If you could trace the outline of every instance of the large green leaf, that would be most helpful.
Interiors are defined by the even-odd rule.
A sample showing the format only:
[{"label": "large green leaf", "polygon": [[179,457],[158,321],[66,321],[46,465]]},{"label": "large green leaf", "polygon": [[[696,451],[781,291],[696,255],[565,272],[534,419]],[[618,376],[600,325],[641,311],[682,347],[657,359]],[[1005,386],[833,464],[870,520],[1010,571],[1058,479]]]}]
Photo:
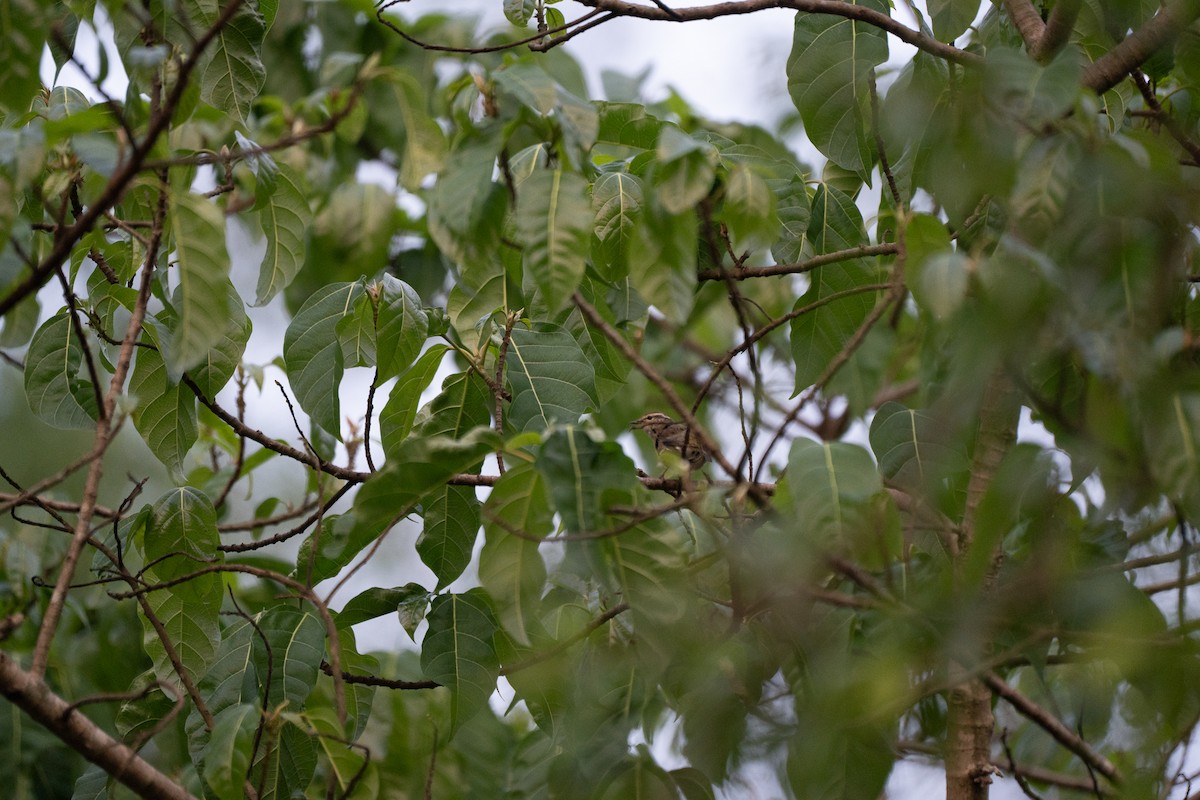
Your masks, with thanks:
[{"label": "large green leaf", "polygon": [[599,406],[595,388],[595,373],[576,340],[559,326],[545,325],[533,330],[517,327],[512,330],[507,362],[509,383],[512,388],[513,399],[508,411],[508,419],[516,430],[542,430],[556,422],[575,423],[582,414]]},{"label": "large green leaf", "polygon": [[687,210],[679,214],[669,214],[657,203],[647,203],[636,226],[630,252],[630,279],[634,287],[645,301],[654,306],[673,322],[683,325],[691,312],[695,299],[698,244],[698,220],[694,211]]},{"label": "large green leaf", "polygon": [[416,417],[421,395],[430,385],[439,368],[448,349],[446,345],[433,345],[414,364],[401,374],[392,388],[387,402],[380,413],[380,436],[385,454],[390,457],[412,429]]},{"label": "large green leaf", "polygon": [[780,228],[780,220],[777,214],[776,199],[767,182],[749,167],[743,164],[737,164],[729,172],[721,215],[728,227],[734,249],[738,253],[764,248],[773,244]]},{"label": "large green leaf", "polygon": [[427,619],[430,626],[422,643],[421,664],[425,676],[449,688],[451,695],[451,734],[483,707],[494,690],[499,670],[498,659],[491,639],[497,629],[482,590],[474,589],[462,594],[443,595],[434,599]]},{"label": "large green leaf", "polygon": [[862,514],[873,497],[883,490],[882,481],[870,454],[862,447],[842,442],[817,442],[807,439],[797,439],[792,445],[789,457],[787,481],[793,504],[793,518],[803,526],[802,534],[816,541],[842,544],[859,530],[863,522]]},{"label": "large green leaf", "polygon": [[663,127],[657,145],[654,178],[657,198],[664,209],[671,214],[678,214],[693,207],[711,191],[716,172],[718,152],[711,144],[692,137],[673,125]]},{"label": "large green leaf", "polygon": [[166,365],[159,351],[146,348],[139,348],[136,363],[130,379],[129,393],[139,400],[132,416],[135,427],[153,453],[174,475],[182,475],[183,459],[197,440],[197,399],[190,389],[170,379]]},{"label": "large green leaf", "polygon": [[630,271],[629,253],[643,201],[643,194],[640,180],[634,175],[623,172],[606,172],[597,178],[592,187],[592,205],[594,213],[594,239],[591,254],[596,266],[609,281],[622,280]]},{"label": "large green leaf", "polygon": [[878,409],[872,421],[869,435],[871,447],[878,461],[879,472],[893,484],[917,496],[933,499],[940,510],[953,518],[957,517],[963,507],[970,463],[965,446],[951,437],[944,422],[926,411],[910,409],[896,402],[889,402]]},{"label": "large green leaf", "polygon": [[[264,21],[255,3],[242,3],[225,25],[221,27],[213,43],[213,49],[200,76],[201,99],[215,107],[225,111],[244,123],[248,120],[251,107],[265,81],[265,70],[260,58],[265,29]],[[228,3],[213,3],[204,15],[204,25],[214,25],[221,6]]]},{"label": "large green leaf", "polygon": [[313,219],[302,178],[288,166],[280,165],[274,177],[273,190],[257,204],[259,222],[266,239],[266,250],[259,268],[255,305],[264,305],[290,284],[305,262],[305,231]]},{"label": "large green leaf", "polygon": [[296,576],[316,582],[335,575],[371,542],[383,534],[398,520],[414,512],[421,501],[445,485],[452,476],[476,467],[486,454],[500,448],[499,436],[485,428],[478,428],[457,439],[429,436],[404,440],[382,469],[363,485],[355,497],[354,514],[338,518],[307,539],[297,560]]},{"label": "large green leaf", "polygon": [[206,354],[202,360],[189,371],[190,376],[207,398],[214,398],[226,385],[236,372],[252,332],[252,325],[241,300],[236,293],[231,291],[228,297],[228,305],[230,321],[218,343]]},{"label": "large green leaf", "polygon": [[213,561],[220,561],[222,555],[218,548],[220,543],[216,523],[216,511],[207,495],[191,487],[183,487],[168,492],[160,497],[153,506],[150,520],[144,535],[146,558],[161,579],[168,580],[190,573]]},{"label": "large green leaf", "polygon": [[309,785],[317,765],[317,754],[315,745],[306,730],[285,723],[281,729],[277,727],[269,732],[273,735],[260,749],[253,768],[250,780],[251,784],[262,789],[258,796],[262,800],[286,800],[303,794],[303,788]]},{"label": "large green leaf", "polygon": [[[244,702],[260,702],[254,680],[247,680],[248,675],[254,678],[253,653],[253,639],[257,634],[248,621],[240,620],[225,629],[218,648],[198,687],[210,711],[214,716],[229,708]],[[189,752],[194,762],[199,763],[203,758],[211,734],[198,710],[193,707],[185,722]]]},{"label": "large green leaf", "polygon": [[362,282],[334,283],[322,287],[307,300],[289,324],[284,340],[283,353],[291,386],[301,407],[326,431],[340,438],[340,406],[338,394],[343,372],[343,350],[337,336],[338,323],[352,310],[364,291]]},{"label": "large green leaf", "polygon": [[93,383],[78,376],[84,359],[71,313],[65,310],[46,320],[34,335],[25,358],[24,385],[30,409],[41,421],[58,428],[85,429],[94,426],[98,411]]},{"label": "large green leaf", "polygon": [[292,709],[303,708],[305,701],[314,687],[325,650],[325,627],[314,613],[289,606],[279,605],[271,608],[259,617],[257,624],[269,647],[269,654],[261,639],[254,638],[254,658],[258,674],[264,680],[270,675],[270,707],[277,707],[285,703]]},{"label": "large green leaf", "polygon": [[401,606],[415,597],[423,598],[427,603],[430,592],[422,586],[411,582],[404,586],[391,588],[373,587],[365,590],[350,600],[337,615],[337,622],[340,629],[382,616],[396,614]]},{"label": "large green leaf", "polygon": [[245,782],[249,767],[254,735],[261,717],[259,707],[246,702],[226,708],[214,716],[215,721],[205,753],[203,775],[205,781],[220,800],[238,800],[245,796]]},{"label": "large green leaf", "polygon": [[635,618],[661,624],[677,622],[687,609],[687,592],[681,580],[685,565],[682,533],[659,520],[651,520],[618,535],[605,537],[597,541],[594,546],[604,560],[634,613]]},{"label": "large green leaf", "polygon": [[586,259],[589,255],[593,218],[585,180],[577,174],[560,170],[537,170],[520,185],[516,215],[518,238],[524,247],[523,264],[527,274],[551,310],[557,310],[566,304],[582,278]]},{"label": "large green leaf", "polygon": [[[144,550],[148,565],[146,576],[151,583],[171,581],[198,571],[222,560],[216,523],[216,513],[208,497],[197,490],[185,487],[167,492],[155,502],[144,535]],[[166,631],[183,667],[197,677],[205,673],[214,658],[221,639],[219,617],[224,585],[218,573],[207,573],[146,595],[151,609]],[[143,617],[145,632],[144,641],[147,652],[154,659],[156,672],[160,678],[171,680],[173,672],[164,646],[148,620]]]},{"label": "large green leaf", "polygon": [[429,233],[443,252],[451,258],[467,265],[479,263],[494,264],[508,201],[508,193],[492,179],[500,144],[494,137],[469,141],[455,149],[430,193],[428,213]]},{"label": "large green leaf", "polygon": [[47,30],[42,5],[34,0],[7,0],[0,9],[0,104],[5,110],[20,115],[28,111],[32,100],[41,87],[39,68]]},{"label": "large green leaf", "polygon": [[[848,17],[798,12],[796,16],[792,51],[787,65],[788,89],[803,121],[806,133],[816,148],[837,164],[867,180],[875,159],[871,150],[869,76],[872,69],[886,61],[888,54],[886,35],[882,29]],[[880,0],[853,3],[888,15],[888,5]]]},{"label": "large green leaf", "polygon": [[[875,305],[875,292],[863,292],[841,297],[794,318],[791,324],[791,350],[796,363],[795,390],[799,393],[823,374]],[[834,252],[866,244],[867,238],[861,215],[851,199],[839,190],[823,184],[818,189],[813,201],[809,238],[818,254]],[[860,258],[827,265],[812,271],[808,290],[797,300],[795,308],[800,309],[856,287],[875,282],[875,272],[869,260]]]},{"label": "large green leaf", "polygon": [[928,4],[928,10],[931,18],[933,35],[940,41],[952,42],[967,30],[979,12],[979,0],[932,0]]},{"label": "large green leaf", "polygon": [[230,322],[229,299],[232,289],[229,279],[230,262],[225,242],[225,220],[219,208],[211,202],[191,193],[171,192],[170,221],[178,268],[178,285],[173,297],[176,322],[165,356],[168,368],[174,377],[200,364],[212,348],[219,346]]},{"label": "large green leaf", "polygon": [[480,524],[480,506],[473,487],[445,486],[422,501],[424,525],[423,531],[416,544],[416,550],[423,563],[433,571],[438,580],[436,589],[440,590],[460,576],[469,563]]},{"label": "large green leaf", "polygon": [[488,425],[492,418],[492,397],[487,386],[475,372],[467,371],[449,376],[444,381],[440,392],[421,412],[426,415],[419,425],[421,434],[428,437],[438,436],[459,437],[470,429]]},{"label": "large green leaf", "polygon": [[483,512],[485,543],[480,555],[479,580],[491,598],[501,626],[520,643],[530,645],[529,631],[537,619],[540,598],[545,585],[546,567],[535,540],[552,532],[552,514],[546,480],[532,465],[522,464],[508,470],[495,484],[485,503]]},{"label": "large green leaf", "polygon": [[422,309],[419,296],[409,285],[385,273],[380,288],[377,315],[377,362],[380,381],[388,379],[407,369],[413,364],[425,341],[428,330],[428,317]]},{"label": "large green leaf", "polygon": [[446,162],[448,149],[444,133],[428,109],[428,102],[419,82],[408,72],[397,70],[390,74],[392,87],[399,112],[403,119],[405,137],[400,173],[401,186],[410,191],[417,191],[425,178],[432,173],[439,171]]},{"label": "large green leaf", "polygon": [[811,219],[811,207],[807,184],[802,175],[786,179],[772,179],[767,182],[776,196],[776,206],[780,227],[780,234],[778,240],[772,247],[772,253],[778,263],[797,263],[811,251],[811,245],[808,240],[808,231]]},{"label": "large green leaf", "polygon": [[637,484],[634,464],[616,442],[595,440],[582,429],[568,427],[555,431],[542,445],[535,464],[547,482],[551,497],[565,527],[573,533],[602,531],[609,522],[608,508],[613,504],[631,503]]}]

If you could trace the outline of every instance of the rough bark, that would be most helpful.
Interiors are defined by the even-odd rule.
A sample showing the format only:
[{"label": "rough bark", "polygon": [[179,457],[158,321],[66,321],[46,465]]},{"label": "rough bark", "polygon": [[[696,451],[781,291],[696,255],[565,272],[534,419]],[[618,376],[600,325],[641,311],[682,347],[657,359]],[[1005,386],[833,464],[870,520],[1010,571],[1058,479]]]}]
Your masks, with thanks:
[{"label": "rough bark", "polygon": [[[952,662],[947,666],[953,688],[948,693],[948,733],[945,757],[947,800],[986,800],[989,796],[993,762],[991,750],[994,721],[991,705],[992,693],[980,677],[972,675],[967,664]],[[963,520],[959,534],[957,557],[959,565],[966,563],[975,544],[975,526],[978,509],[1004,457],[1015,443],[1020,406],[1017,392],[1001,366],[993,373],[984,391]],[[1001,562],[998,551],[992,555],[993,568],[981,589],[986,595]],[[986,660],[988,652],[969,654],[979,661]],[[957,579],[960,591],[965,589]]]},{"label": "rough bark", "polygon": [[13,658],[0,651],[0,691],[8,700],[91,762],[99,766],[114,778],[142,797],[166,800],[196,800],[184,788],[141,758],[130,748],[110,735],[56,694],[40,679],[24,671]]}]

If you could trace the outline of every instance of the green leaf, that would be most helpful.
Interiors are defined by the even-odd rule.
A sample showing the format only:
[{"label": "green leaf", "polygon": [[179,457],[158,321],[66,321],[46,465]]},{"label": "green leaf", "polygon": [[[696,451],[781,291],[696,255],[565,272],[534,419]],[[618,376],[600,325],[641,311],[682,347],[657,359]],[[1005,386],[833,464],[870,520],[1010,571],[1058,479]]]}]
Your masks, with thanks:
[{"label": "green leaf", "polygon": [[408,72],[397,70],[390,73],[394,95],[400,115],[404,123],[405,138],[400,171],[400,184],[409,191],[416,192],[426,177],[441,170],[447,160],[448,148],[445,135],[428,108],[428,102],[420,83]]},{"label": "green leaf", "polygon": [[[253,680],[247,680],[248,675],[253,678],[253,639],[257,634],[248,621],[240,620],[229,626],[224,632],[216,653],[198,687],[213,716],[242,702],[252,703],[257,701],[257,687]],[[188,735],[188,747],[194,763],[201,762],[211,734],[200,714],[193,706],[184,725]]]},{"label": "green leaf", "polygon": [[504,15],[513,25],[523,28],[527,26],[529,20],[532,16],[535,9],[535,0],[504,0],[503,7]]},{"label": "green leaf", "polygon": [[555,311],[566,305],[583,276],[585,259],[589,254],[593,215],[587,193],[587,184],[579,175],[561,170],[538,170],[522,183],[519,191],[516,215],[517,235],[524,248],[523,265],[548,307]]},{"label": "green leaf", "polygon": [[41,5],[33,0],[7,0],[0,11],[0,107],[19,115],[28,111],[32,100],[42,86],[39,74],[39,68],[47,30]]},{"label": "green leaf", "polygon": [[446,486],[422,501],[424,513],[424,529],[416,544],[416,550],[423,563],[430,568],[438,579],[436,590],[440,590],[460,576],[469,563],[480,523],[480,506],[473,487]]},{"label": "green leaf", "polygon": [[[225,25],[220,28],[214,41],[211,55],[200,76],[201,99],[217,108],[230,113],[240,122],[247,122],[253,102],[257,97],[265,81],[265,70],[259,56],[265,33],[265,22],[254,3],[242,3]],[[215,24],[221,4],[213,3],[211,8],[205,8],[203,24],[207,26]]]},{"label": "green leaf", "polygon": [[508,192],[492,180],[500,144],[494,137],[470,141],[453,151],[429,195],[428,224],[431,237],[448,257],[465,264],[494,264],[508,202]]},{"label": "green leaf", "polygon": [[670,214],[678,214],[693,207],[711,191],[719,156],[717,151],[712,145],[694,138],[674,126],[664,126],[660,134],[656,152],[658,160],[654,172],[656,195],[663,208]]},{"label": "green leaf", "polygon": [[811,208],[807,185],[802,175],[786,179],[772,179],[767,182],[776,197],[777,214],[780,224],[780,238],[772,247],[772,253],[778,263],[797,263],[812,249],[808,239],[808,231],[811,219]]},{"label": "green leaf", "polygon": [[610,281],[620,281],[630,273],[629,254],[643,202],[643,193],[640,181],[636,176],[622,172],[609,172],[601,175],[592,186],[592,206],[594,214],[594,238],[591,256],[604,277]]},{"label": "green leaf", "polygon": [[732,244],[736,252],[752,251],[768,247],[774,242],[780,227],[780,223],[777,215],[775,197],[765,180],[756,174],[747,166],[739,164],[731,168],[726,184],[724,201],[721,216],[728,226],[732,240]]},{"label": "green leaf", "polygon": [[300,709],[316,684],[320,665],[325,649],[325,628],[319,618],[311,612],[277,604],[257,618],[258,626],[269,645],[269,652],[258,637],[254,641],[254,658],[256,669],[263,680],[270,675],[269,702],[273,708],[286,702],[291,708]]},{"label": "green leaf", "polygon": [[241,300],[235,292],[230,292],[228,299],[230,322],[221,339],[188,374],[202,391],[206,398],[213,399],[225,386],[234,375],[240,362],[252,332],[252,325]]},{"label": "green leaf", "polygon": [[98,416],[98,408],[92,383],[79,377],[84,357],[70,312],[64,310],[43,323],[34,335],[25,358],[24,385],[30,409],[37,418],[56,428],[84,429],[93,427]]},{"label": "green leaf", "polygon": [[538,618],[538,611],[547,573],[535,539],[543,538],[553,530],[553,522],[546,480],[532,465],[522,464],[510,469],[497,480],[484,505],[483,512],[485,543],[480,555],[479,574],[480,582],[491,598],[501,625],[521,644],[530,645],[529,633]]},{"label": "green leaf", "polygon": [[559,326],[544,325],[531,331],[518,326],[512,330],[507,363],[507,374],[513,397],[508,413],[508,420],[517,431],[542,430],[557,422],[574,424],[582,414],[598,407],[594,370],[574,338]]},{"label": "green leaf", "polygon": [[977,0],[931,0],[928,5],[934,35],[939,41],[952,42],[966,32],[978,13],[979,7]]},{"label": "green leaf", "polygon": [[545,70],[533,63],[523,61],[510,64],[494,74],[497,87],[509,94],[524,106],[543,116],[553,111],[557,103],[559,88],[555,81]]},{"label": "green leaf", "polygon": [[[185,487],[166,492],[153,505],[143,538],[147,566],[146,577],[149,583],[167,582],[192,574],[223,560],[216,525],[216,513],[208,497],[194,488]],[[184,668],[196,676],[202,675],[211,663],[221,639],[219,616],[224,585],[218,573],[208,572],[147,595],[147,600],[170,640]],[[148,620],[143,615],[144,643],[147,653],[154,659],[156,673],[160,679],[174,680],[174,672],[162,642]]]},{"label": "green leaf", "polygon": [[889,482],[919,497],[933,498],[942,512],[954,519],[960,514],[964,503],[970,463],[965,446],[949,437],[947,426],[935,416],[925,411],[909,409],[896,402],[889,402],[878,409],[872,421],[869,435],[871,447],[878,461],[878,470]]},{"label": "green leaf", "polygon": [[684,615],[688,604],[686,590],[681,580],[685,565],[682,533],[656,519],[637,526],[616,536],[604,537],[593,544],[607,564],[637,619],[662,624],[676,622]]},{"label": "green leaf", "polygon": [[[875,292],[863,292],[841,297],[793,319],[791,326],[791,350],[796,363],[795,392],[800,392],[821,376],[858,328],[875,304]],[[860,212],[850,198],[836,189],[821,184],[814,199],[809,238],[818,254],[834,252],[868,243]],[[800,309],[856,287],[874,282],[874,271],[868,260],[859,258],[820,267],[811,273],[809,289],[797,300],[795,308]]]},{"label": "green leaf", "polygon": [[680,325],[686,322],[695,301],[697,256],[698,250],[698,221],[694,211],[688,210],[681,214],[669,214],[657,204],[647,204],[636,228],[629,259],[631,265],[639,265],[638,269],[632,269],[629,276],[634,287],[646,302],[654,306],[673,322]]},{"label": "green leaf", "polygon": [[336,323],[336,336],[341,346],[344,367],[375,367],[377,355],[376,308],[370,290],[360,294],[349,312]]},{"label": "green leaf", "polygon": [[89,764],[76,780],[70,800],[108,800],[109,796],[108,792],[109,774],[96,764]]},{"label": "green leaf", "polygon": [[941,221],[928,214],[914,214],[905,227],[906,273],[909,285],[918,304],[940,320],[948,318],[957,310],[966,296],[968,285],[968,261],[952,249],[949,232]]},{"label": "green leaf", "polygon": [[[288,715],[289,719],[311,726],[311,732],[322,752],[325,762],[341,792],[338,796],[352,800],[379,797],[378,785],[370,792],[371,769],[364,770],[368,753],[350,746],[350,742],[345,741],[345,734],[332,707],[308,709],[303,715]],[[362,781],[353,793],[346,792],[356,780]]]},{"label": "green leaf", "polygon": [[[868,180],[875,159],[871,148],[870,127],[870,101],[868,77],[872,69],[886,61],[888,52],[886,36],[882,28],[841,16],[798,12],[796,16],[792,51],[787,65],[788,89],[804,123],[805,132],[816,148],[837,164]],[[888,5],[880,0],[854,3],[887,15]]]},{"label": "green leaf", "polygon": [[1035,127],[1056,120],[1072,108],[1077,98],[1080,74],[1080,59],[1074,48],[1066,48],[1051,62],[1044,66],[1038,64],[1023,51],[1001,47],[988,49],[984,72],[984,92],[991,97],[1002,98],[1007,112],[1022,120],[1022,124]]},{"label": "green leaf", "polygon": [[542,445],[535,464],[546,481],[552,498],[565,527],[573,533],[602,531],[608,523],[607,509],[612,505],[632,502],[637,483],[634,464],[616,442],[594,440],[579,428],[568,427],[555,431]]},{"label": "green leaf", "polygon": [[599,144],[644,150],[651,150],[656,147],[662,130],[668,123],[647,114],[645,106],[640,104],[611,102],[595,102],[599,115],[599,127],[597,139]]},{"label": "green leaf", "polygon": [[201,363],[211,349],[219,346],[230,323],[229,298],[232,288],[228,278],[231,263],[225,244],[225,222],[219,207],[192,193],[171,192],[170,223],[178,266],[178,286],[174,295],[176,323],[164,358],[172,375],[177,376]]},{"label": "green leaf", "polygon": [[441,391],[423,410],[427,415],[419,426],[422,435],[427,437],[444,436],[457,438],[470,429],[490,424],[492,417],[492,397],[485,383],[474,371],[468,371],[448,376],[443,383]]},{"label": "green leaf", "polygon": [[788,485],[791,490],[794,518],[803,522],[805,535],[823,542],[844,543],[857,532],[863,523],[862,515],[871,499],[883,489],[882,482],[870,454],[863,448],[843,442],[817,442],[807,439],[796,439],[792,445],[788,462]]},{"label": "green leaf", "polygon": [[421,664],[425,676],[449,688],[451,695],[451,735],[483,707],[494,690],[499,671],[499,663],[491,641],[496,628],[483,591],[475,589],[462,594],[443,595],[434,599],[428,617],[428,631],[422,643]]},{"label": "green leaf", "polygon": [[302,178],[287,165],[280,165],[275,176],[273,191],[257,204],[259,223],[265,236],[267,245],[259,270],[255,306],[265,305],[294,280],[305,262],[305,234],[313,219]]},{"label": "green leaf", "polygon": [[340,438],[340,405],[338,395],[344,364],[342,346],[337,337],[337,325],[350,312],[364,291],[361,280],[353,283],[333,283],[322,287],[307,300],[292,320],[285,335],[283,352],[290,384],[301,407],[326,431]]},{"label": "green leaf", "polygon": [[[477,428],[457,439],[430,436],[405,440],[397,449],[396,455],[357,492],[354,504],[353,527],[344,543],[338,546],[338,561],[344,565],[374,539],[386,532],[395,522],[413,512],[420,501],[445,484],[452,477],[478,465],[486,454],[499,449],[501,442],[495,433],[485,428]],[[319,546],[323,551],[327,546],[323,538]]]},{"label": "green leaf", "polygon": [[154,504],[151,518],[144,535],[146,558],[160,579],[169,580],[195,571],[212,562],[222,560],[222,555],[218,548],[220,543],[216,522],[216,512],[208,496],[191,487],[183,487],[165,493]]},{"label": "green leaf", "polygon": [[390,393],[388,400],[380,414],[380,435],[385,455],[390,459],[401,442],[409,435],[416,417],[421,395],[430,385],[449,349],[446,345],[433,345],[415,363],[400,375]]},{"label": "green leaf", "polygon": [[311,781],[317,765],[317,755],[316,748],[306,730],[286,723],[266,746],[260,750],[252,771],[251,784],[262,789],[259,795],[260,800],[282,800],[304,794],[303,790]]},{"label": "green leaf", "polygon": [[139,399],[132,416],[135,427],[155,456],[175,475],[182,475],[183,460],[197,440],[197,399],[189,388],[171,380],[165,363],[159,351],[140,347],[129,385],[129,394]]},{"label": "green leaf", "polygon": [[378,381],[384,381],[411,367],[421,350],[428,332],[428,317],[421,307],[419,296],[409,285],[388,274],[383,275],[377,315]]},{"label": "green leaf", "polygon": [[242,703],[225,709],[214,715],[214,725],[204,757],[203,777],[209,788],[222,800],[239,800],[245,796],[244,786],[247,777],[254,735],[261,717],[258,706]]},{"label": "green leaf", "polygon": [[429,595],[428,590],[418,584],[409,582],[406,586],[389,588],[373,587],[362,592],[350,600],[337,615],[337,622],[340,629],[383,616],[397,613],[401,605],[415,597],[423,598],[427,603]]}]

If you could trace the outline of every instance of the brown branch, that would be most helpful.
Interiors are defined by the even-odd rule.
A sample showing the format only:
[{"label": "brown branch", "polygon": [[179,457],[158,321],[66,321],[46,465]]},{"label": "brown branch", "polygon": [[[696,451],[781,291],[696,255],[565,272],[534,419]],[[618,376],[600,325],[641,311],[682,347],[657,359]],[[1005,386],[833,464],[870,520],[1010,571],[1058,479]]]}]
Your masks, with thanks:
[{"label": "brown branch", "polygon": [[1138,70],[1131,73],[1133,80],[1154,118],[1162,122],[1175,140],[1191,155],[1193,162],[1200,162],[1200,145],[1193,140],[1177,119],[1163,108],[1142,72]]},{"label": "brown branch", "polygon": [[1052,60],[1068,42],[1082,6],[1082,0],[1057,0],[1054,4],[1041,36],[1030,50],[1030,54],[1038,63],[1045,64]]},{"label": "brown branch", "polygon": [[1088,66],[1083,73],[1081,85],[1099,94],[1114,87],[1132,71],[1140,66],[1157,50],[1172,41],[1200,15],[1200,5],[1194,0],[1171,0],[1160,8],[1157,14],[1136,31]]},{"label": "brown branch", "polygon": [[168,188],[164,180],[159,192],[152,243],[153,247],[148,250],[137,297],[103,405],[96,426],[92,452],[96,457],[90,462],[74,533],[65,555],[36,640],[32,656],[31,673],[38,678],[43,677],[48,661],[49,653],[78,561],[89,537],[93,510],[97,503],[103,468],[103,456],[117,430],[113,412],[117,398],[123,387],[132,359],[135,343],[141,331],[151,293],[152,279],[166,213]]},{"label": "brown branch", "polygon": [[897,254],[898,250],[896,243],[884,243],[873,245],[864,245],[824,254],[816,255],[806,261],[786,264],[779,264],[757,267],[738,267],[730,269],[710,268],[696,272],[699,281],[713,281],[731,279],[737,281],[755,278],[805,273],[829,264],[865,257]]},{"label": "brown branch", "polygon": [[196,800],[186,790],[140,757],[133,750],[110,735],[56,694],[38,677],[22,670],[15,660],[0,650],[0,693],[34,720],[88,760],[142,797],[166,800]]},{"label": "brown branch", "polygon": [[1018,31],[1025,45],[1027,50],[1031,51],[1042,38],[1045,30],[1046,26],[1039,13],[1030,0],[1004,0],[1004,7],[1011,21]]},{"label": "brown branch", "polygon": [[1087,765],[1101,774],[1114,783],[1120,784],[1123,779],[1118,769],[1106,758],[1095,750],[1084,740],[1053,715],[1039,706],[1026,696],[1009,685],[994,673],[990,672],[981,677],[990,689],[1009,703],[1014,709],[1041,728],[1053,738],[1084,761]]}]

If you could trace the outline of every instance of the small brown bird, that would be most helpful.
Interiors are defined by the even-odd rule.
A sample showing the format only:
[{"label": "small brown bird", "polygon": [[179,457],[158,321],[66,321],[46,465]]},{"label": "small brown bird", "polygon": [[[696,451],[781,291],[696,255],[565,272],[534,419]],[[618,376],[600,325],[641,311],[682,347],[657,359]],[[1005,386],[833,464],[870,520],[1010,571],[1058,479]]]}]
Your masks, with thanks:
[{"label": "small brown bird", "polygon": [[631,423],[631,428],[640,429],[649,435],[653,442],[657,451],[669,450],[683,457],[689,464],[693,470],[700,469],[711,459],[711,454],[685,423],[676,421],[661,412],[651,412]]}]

